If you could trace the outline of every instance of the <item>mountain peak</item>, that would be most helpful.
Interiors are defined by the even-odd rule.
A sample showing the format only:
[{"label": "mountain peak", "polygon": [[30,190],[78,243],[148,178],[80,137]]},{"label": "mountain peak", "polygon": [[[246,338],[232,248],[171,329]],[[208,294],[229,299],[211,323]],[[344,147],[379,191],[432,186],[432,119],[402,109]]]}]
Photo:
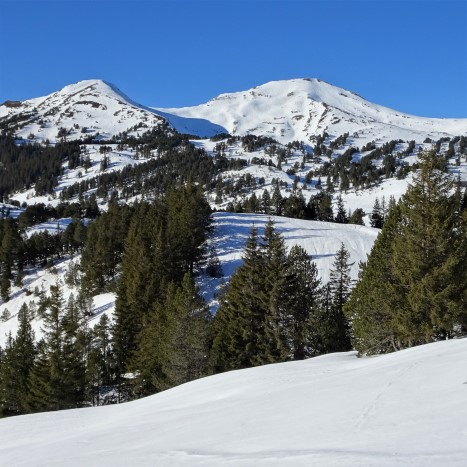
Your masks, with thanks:
[{"label": "mountain peak", "polygon": [[347,133],[353,137],[352,143],[360,147],[371,141],[414,140],[421,142],[428,137],[432,139],[467,134],[467,119],[434,119],[417,117],[369,102],[355,93],[333,85],[317,78],[297,78],[269,82],[244,91],[221,94],[205,104],[193,107],[165,109],[160,110],[179,117],[203,119],[223,128],[230,133],[236,135],[254,134],[272,137],[283,144],[296,140],[313,144],[317,136],[327,133],[332,139]]},{"label": "mountain peak", "polygon": [[68,130],[69,139],[77,139],[88,136],[104,138],[109,138],[116,134],[136,128],[150,128],[161,124],[162,118],[149,109],[136,103],[113,84],[101,79],[87,79],[68,85],[50,95],[0,107],[0,120],[7,120],[22,112],[27,117],[21,120],[21,127],[15,132],[18,136],[39,141],[48,140],[53,141],[57,139],[58,129],[63,128]]}]

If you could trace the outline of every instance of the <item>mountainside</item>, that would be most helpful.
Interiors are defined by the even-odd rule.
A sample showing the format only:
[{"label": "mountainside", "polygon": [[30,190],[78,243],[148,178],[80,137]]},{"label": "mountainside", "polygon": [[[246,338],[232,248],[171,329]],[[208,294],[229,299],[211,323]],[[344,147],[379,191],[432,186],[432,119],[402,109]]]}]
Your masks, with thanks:
[{"label": "mountainside", "polygon": [[179,132],[209,136],[218,133],[218,128],[207,126],[201,129],[189,125],[189,119],[181,123],[171,116],[204,119],[224,128],[226,132],[235,135],[255,134],[271,137],[284,144],[296,140],[312,143],[314,137],[325,132],[334,138],[349,132],[354,146],[361,146],[373,140],[383,142],[400,139],[421,142],[428,137],[436,140],[442,137],[467,134],[467,119],[440,119],[416,117],[374,104],[351,92],[331,85],[318,79],[292,79],[294,80],[273,81],[246,91],[226,94],[222,94],[206,103],[195,107],[158,109]]},{"label": "mountainside", "polygon": [[459,466],[464,465],[467,454],[465,412],[467,338],[431,344],[372,358],[356,358],[355,352],[327,355],[303,361],[272,365],[226,373],[198,380],[138,401],[118,405],[23,416],[0,420],[0,457],[4,465],[15,466],[145,466],[149,465],[180,466],[322,466]]},{"label": "mountainside", "polygon": [[[140,129],[150,129],[160,124],[163,119],[150,110],[134,102],[113,85],[101,80],[85,80],[65,87],[61,90],[47,96],[31,99],[21,102],[8,101],[0,106],[0,122],[8,120],[18,136],[40,141],[48,140],[53,141],[63,138],[70,140],[98,136],[102,139],[107,139],[121,132]],[[60,127],[65,129],[59,136]]]}]

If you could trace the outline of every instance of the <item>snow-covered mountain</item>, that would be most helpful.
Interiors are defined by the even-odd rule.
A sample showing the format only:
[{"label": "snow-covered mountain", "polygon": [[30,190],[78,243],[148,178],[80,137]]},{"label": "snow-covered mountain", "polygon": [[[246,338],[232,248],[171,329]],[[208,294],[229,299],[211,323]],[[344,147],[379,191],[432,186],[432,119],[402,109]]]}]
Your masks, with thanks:
[{"label": "snow-covered mountain", "polygon": [[467,338],[430,344],[387,355],[358,359],[354,352],[327,355],[307,360],[241,370],[204,378],[143,399],[123,404],[15,417],[0,420],[0,460],[4,466],[114,466],[204,466],[268,467],[279,466],[416,466],[464,466],[467,453],[465,411]]},{"label": "snow-covered mountain", "polygon": [[[439,119],[418,117],[406,114],[369,102],[358,95],[327,83],[318,79],[291,79],[293,80],[273,81],[246,91],[220,95],[204,104],[193,107],[158,109],[178,131],[203,136],[212,136],[218,132],[218,126],[223,127],[224,131],[234,135],[254,134],[272,137],[282,143],[298,140],[307,143],[313,141],[313,137],[327,132],[332,138],[348,133],[353,141],[353,146],[360,146],[374,140],[381,142],[400,139],[421,142],[427,137],[437,140],[443,137],[467,135],[467,119]],[[190,126],[190,118],[204,119],[213,123],[216,127],[207,126],[202,128]],[[172,116],[188,118],[183,123]]]},{"label": "snow-covered mountain", "polygon": [[208,137],[221,133],[237,135],[253,134],[271,137],[284,144],[295,140],[312,143],[314,137],[327,132],[332,139],[349,132],[349,143],[360,147],[371,141],[384,142],[401,139],[405,141],[414,140],[419,143],[428,138],[437,140],[443,137],[467,135],[467,119],[438,119],[417,117],[371,103],[356,94],[317,79],[292,79],[280,81],[273,81],[243,92],[222,94],[206,103],[198,106],[179,108],[150,108],[136,103],[113,85],[101,80],[87,80],[72,84],[50,95],[23,101],[7,101],[0,106],[0,123],[9,120],[17,135],[26,138],[33,135],[36,140],[57,140],[58,129],[64,128],[68,131],[67,138],[74,139],[99,134],[101,138],[107,138],[124,131],[150,129],[166,119],[178,132]]},{"label": "snow-covered mountain", "polygon": [[71,140],[99,134],[101,138],[108,138],[119,133],[136,127],[145,129],[149,129],[160,124],[164,120],[152,111],[136,103],[111,84],[101,80],[85,80],[68,86],[48,96],[17,102],[8,101],[0,106],[0,121],[10,119],[17,126],[16,134],[25,138],[33,135],[33,139],[42,141],[48,139],[53,142],[58,139],[58,130],[64,127],[67,131],[66,138]]}]

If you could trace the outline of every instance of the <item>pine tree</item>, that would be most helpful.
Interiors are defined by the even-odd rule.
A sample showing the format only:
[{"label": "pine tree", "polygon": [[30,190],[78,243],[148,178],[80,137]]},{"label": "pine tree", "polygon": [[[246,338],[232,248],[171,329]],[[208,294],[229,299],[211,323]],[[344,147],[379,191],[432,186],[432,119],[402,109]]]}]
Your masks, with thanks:
[{"label": "pine tree", "polygon": [[344,224],[348,222],[348,218],[345,209],[341,195],[338,195],[337,200],[337,212],[335,218],[335,222],[338,223],[342,223]]},{"label": "pine tree", "polygon": [[103,314],[91,332],[91,339],[88,357],[86,361],[87,367],[87,383],[88,399],[95,405],[101,405],[108,402],[104,397],[103,393],[107,392],[113,386],[115,377],[115,363],[112,346],[110,321],[107,315]]},{"label": "pine tree", "polygon": [[258,245],[258,236],[256,228],[252,228],[246,246],[243,258],[243,263],[232,276],[227,292],[221,299],[221,303],[213,321],[213,343],[211,351],[211,364],[214,371],[219,372],[249,367],[258,364],[258,355],[263,344],[262,340],[265,322],[266,311],[264,307],[266,300],[264,288],[261,279],[263,272],[263,262]]},{"label": "pine tree", "polygon": [[420,172],[416,174],[401,203],[401,221],[398,238],[394,245],[394,275],[404,286],[407,292],[407,301],[410,309],[403,316],[407,318],[401,325],[406,326],[411,336],[411,345],[424,342],[430,342],[434,336],[451,337],[455,332],[455,328],[467,311],[465,292],[467,283],[466,266],[465,232],[460,214],[460,198],[453,193],[454,185],[450,177],[439,169],[439,158],[433,153],[419,154],[420,164]]},{"label": "pine tree", "polygon": [[318,271],[315,263],[311,261],[307,253],[301,246],[296,245],[289,251],[287,273],[288,277],[287,292],[285,303],[287,314],[283,324],[286,330],[290,359],[299,360],[318,354],[317,343],[318,338],[316,322],[318,318],[320,307],[321,281],[318,277]]},{"label": "pine tree", "polygon": [[19,415],[27,413],[27,399],[30,391],[29,378],[36,354],[34,339],[34,333],[31,327],[30,321],[30,317],[27,305],[23,304],[18,313],[19,328],[14,340],[11,335],[7,341],[7,346],[4,352],[2,364],[0,368],[0,416]]},{"label": "pine tree", "polygon": [[166,326],[165,333],[166,351],[162,369],[166,376],[170,387],[196,379],[206,375],[209,361],[209,327],[211,316],[208,307],[202,298],[191,276],[187,273],[173,297],[167,297],[167,309],[171,309],[171,313],[166,315]]},{"label": "pine tree", "polygon": [[286,301],[288,262],[287,253],[283,238],[275,229],[273,220],[269,220],[266,225],[260,249],[263,266],[262,278],[255,279],[263,282],[258,285],[263,287],[264,292],[261,296],[265,300],[263,306],[265,313],[263,334],[258,341],[256,357],[253,359],[253,363],[262,364],[283,361],[287,359],[289,352],[286,340],[286,332],[284,321],[287,311]]},{"label": "pine tree", "polygon": [[279,183],[277,182],[274,187],[274,188],[271,200],[271,204],[273,208],[275,214],[279,216],[282,215],[283,204],[284,204],[283,198],[280,191]]},{"label": "pine tree", "polygon": [[62,292],[58,283],[50,287],[50,296],[47,301],[47,308],[43,316],[43,328],[44,338],[38,343],[38,355],[31,372],[30,381],[31,389],[27,403],[29,411],[56,410],[74,408],[82,402],[82,388],[78,386],[72,359],[75,349],[70,348],[71,343],[68,339],[74,340],[73,336],[76,332],[76,327],[72,326],[73,332],[67,328],[72,324],[65,318],[69,312],[65,310]]},{"label": "pine tree", "polygon": [[17,334],[14,340],[10,337],[8,341],[8,345],[5,351],[3,364],[0,370],[0,408],[2,415],[17,415],[27,413],[27,407],[26,402],[30,391],[29,380],[31,370],[34,364],[36,353],[34,338],[34,333],[31,327],[29,310],[26,304],[23,304],[18,313],[18,318],[19,326]]},{"label": "pine tree", "polygon": [[367,262],[360,264],[359,278],[349,300],[344,307],[344,311],[347,317],[352,324],[352,346],[362,354],[375,354],[400,349],[407,345],[403,331],[398,329],[395,322],[397,315],[405,308],[404,301],[405,294],[401,285],[392,272],[393,258],[393,244],[397,235],[400,218],[399,206],[395,206],[390,211],[382,229],[373,246]]},{"label": "pine tree", "polygon": [[350,325],[342,310],[350,295],[352,283],[350,275],[349,253],[345,248],[343,242],[337,253],[330,273],[329,290],[331,302],[329,307],[330,313],[326,318],[333,323],[333,331],[326,338],[327,342],[326,347],[327,352],[345,351],[351,349],[350,340]]},{"label": "pine tree", "polygon": [[364,225],[364,223],[363,218],[365,214],[363,210],[364,209],[358,208],[351,213],[349,211],[349,216],[348,221],[350,224],[363,225]]},{"label": "pine tree", "polygon": [[68,301],[62,318],[63,338],[63,355],[62,359],[64,367],[62,376],[64,392],[62,395],[62,399],[67,401],[67,404],[72,407],[78,407],[83,404],[85,398],[86,384],[86,360],[88,356],[90,341],[90,332],[88,328],[86,316],[80,313],[80,309],[74,298],[73,294],[71,294]]},{"label": "pine tree", "polygon": [[271,212],[271,198],[268,190],[266,188],[263,192],[261,200],[261,209],[262,213],[266,214],[270,214]]},{"label": "pine tree", "polygon": [[362,352],[371,353],[395,350],[432,341],[436,339],[451,337],[467,330],[467,276],[467,249],[466,220],[461,211],[460,198],[453,189],[452,181],[441,169],[439,158],[434,153],[420,154],[420,169],[397,208],[392,209],[365,265],[362,270],[359,281],[346,308],[347,316],[352,320],[355,347]]},{"label": "pine tree", "polygon": [[383,212],[378,198],[376,197],[371,215],[370,216],[370,223],[371,227],[378,228],[382,228],[384,221],[384,212]]}]

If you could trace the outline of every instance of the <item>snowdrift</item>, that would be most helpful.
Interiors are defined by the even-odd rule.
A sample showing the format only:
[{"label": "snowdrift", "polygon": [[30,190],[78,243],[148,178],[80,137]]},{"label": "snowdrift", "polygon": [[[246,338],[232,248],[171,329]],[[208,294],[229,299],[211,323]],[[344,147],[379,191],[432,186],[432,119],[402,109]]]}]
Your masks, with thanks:
[{"label": "snowdrift", "polygon": [[120,405],[32,415],[0,420],[0,464],[7,466],[113,466],[273,466],[454,466],[464,465],[467,457],[467,338],[421,346],[389,355],[358,359],[354,352],[328,355],[304,361],[266,366],[208,377],[141,400]]}]

